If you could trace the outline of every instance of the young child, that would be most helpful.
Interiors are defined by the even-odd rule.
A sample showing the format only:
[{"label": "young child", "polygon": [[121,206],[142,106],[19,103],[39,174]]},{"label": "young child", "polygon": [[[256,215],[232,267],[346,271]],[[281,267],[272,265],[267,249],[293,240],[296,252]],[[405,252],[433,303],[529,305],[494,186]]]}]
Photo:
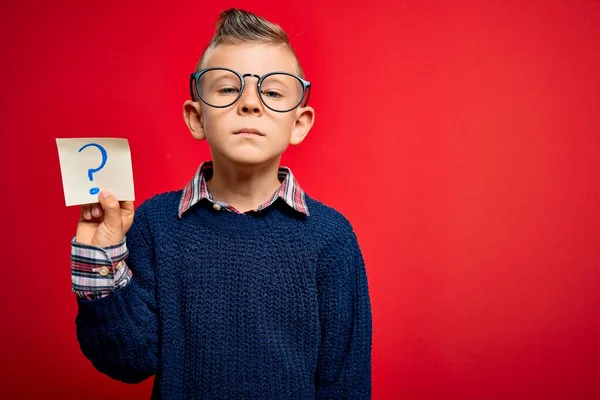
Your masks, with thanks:
[{"label": "young child", "polygon": [[136,383],[155,375],[152,398],[175,399],[368,399],[371,395],[371,310],[365,267],[353,228],[341,214],[305,194],[288,168],[280,167],[280,159],[287,146],[301,143],[313,125],[315,111],[307,105],[310,87],[282,28],[243,10],[232,9],[221,13],[214,35],[191,77],[191,100],[184,102],[184,119],[194,139],[208,141],[213,161],[202,163],[192,180],[180,191],[157,194],[134,210],[132,202],[119,202],[104,189],[99,195],[99,204],[84,206],[72,247],[73,291],[77,294],[78,312],[76,319],[77,336],[83,352],[98,370],[119,381]]}]

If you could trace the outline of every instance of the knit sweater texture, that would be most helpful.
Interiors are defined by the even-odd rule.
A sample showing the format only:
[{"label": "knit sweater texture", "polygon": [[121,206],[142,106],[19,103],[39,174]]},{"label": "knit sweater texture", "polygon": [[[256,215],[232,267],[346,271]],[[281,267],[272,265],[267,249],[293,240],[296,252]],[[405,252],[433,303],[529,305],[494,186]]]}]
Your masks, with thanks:
[{"label": "knit sweater texture", "polygon": [[78,309],[76,320],[77,335],[82,351],[98,370],[117,380],[130,383],[140,382],[154,375],[152,399],[369,399],[371,395],[371,354],[372,332],[371,308],[365,267],[355,233],[346,218],[332,208],[306,196],[310,216],[300,214],[279,200],[265,210],[243,214],[215,210],[203,200],[179,218],[178,207],[181,195],[179,191],[160,194],[146,201],[137,208],[133,224],[126,237],[129,255],[126,261],[133,274],[132,282],[107,297],[93,300],[77,299]]}]

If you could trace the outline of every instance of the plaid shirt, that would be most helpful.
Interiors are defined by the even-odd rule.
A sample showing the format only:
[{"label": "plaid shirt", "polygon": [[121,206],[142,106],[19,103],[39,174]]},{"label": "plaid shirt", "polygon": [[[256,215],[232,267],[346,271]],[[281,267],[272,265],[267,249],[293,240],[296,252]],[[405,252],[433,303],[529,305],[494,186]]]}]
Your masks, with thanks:
[{"label": "plaid shirt", "polygon": [[[116,245],[105,248],[101,248],[76,242],[73,237],[71,249],[72,291],[78,296],[89,300],[109,295],[116,289],[124,287],[132,279],[132,273],[125,262],[128,252],[126,245],[126,239]],[[224,210],[230,212],[241,213],[231,205],[213,199],[207,184],[213,174],[213,163],[209,161],[201,164],[192,180],[183,189],[179,206],[178,215],[181,219],[186,212],[202,200],[212,203],[215,210]],[[295,179],[290,169],[285,167],[279,167],[278,176],[281,185],[269,200],[252,211],[260,211],[272,205],[277,199],[281,199],[289,206],[302,214],[309,215],[304,192]]]}]

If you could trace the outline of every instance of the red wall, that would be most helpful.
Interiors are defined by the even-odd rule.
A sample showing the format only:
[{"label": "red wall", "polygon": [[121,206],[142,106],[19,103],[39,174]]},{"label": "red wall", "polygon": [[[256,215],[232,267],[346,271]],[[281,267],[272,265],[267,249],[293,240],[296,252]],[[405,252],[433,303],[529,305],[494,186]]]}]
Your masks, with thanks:
[{"label": "red wall", "polygon": [[64,206],[55,137],[125,136],[130,141],[138,203],[157,192],[181,188],[209,154],[205,143],[195,143],[183,124],[181,106],[188,95],[188,77],[210,36],[218,12],[228,6],[243,6],[286,27],[314,86],[311,102],[317,111],[316,125],[306,142],[285,156],[308,193],[341,210],[355,225],[367,264],[374,316],[373,377],[374,399],[600,399],[599,369],[600,201],[600,1],[589,1],[352,2],[338,3],[313,0],[298,2],[148,2],[49,2],[34,0],[0,5],[0,159],[2,227],[2,272],[0,348],[1,398],[77,398],[94,390],[94,398],[128,399],[149,397],[151,382],[129,387],[97,373],[79,351],[74,328],[76,305],[70,290],[69,241],[74,232],[79,209]]}]

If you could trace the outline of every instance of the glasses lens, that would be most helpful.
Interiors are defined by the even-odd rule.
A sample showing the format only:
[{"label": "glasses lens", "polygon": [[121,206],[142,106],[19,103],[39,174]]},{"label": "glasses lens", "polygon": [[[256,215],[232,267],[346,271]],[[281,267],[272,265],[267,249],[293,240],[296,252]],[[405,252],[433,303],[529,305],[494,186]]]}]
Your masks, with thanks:
[{"label": "glasses lens", "polygon": [[230,71],[220,69],[216,69],[205,72],[201,75],[198,81],[198,93],[202,100],[212,106],[217,107],[225,107],[234,103],[239,96],[241,88],[241,83],[240,79],[237,75]]},{"label": "glasses lens", "polygon": [[301,102],[303,91],[303,85],[296,77],[284,74],[273,74],[264,79],[261,85],[261,95],[264,102],[268,107],[278,111],[286,111],[296,107]]}]

